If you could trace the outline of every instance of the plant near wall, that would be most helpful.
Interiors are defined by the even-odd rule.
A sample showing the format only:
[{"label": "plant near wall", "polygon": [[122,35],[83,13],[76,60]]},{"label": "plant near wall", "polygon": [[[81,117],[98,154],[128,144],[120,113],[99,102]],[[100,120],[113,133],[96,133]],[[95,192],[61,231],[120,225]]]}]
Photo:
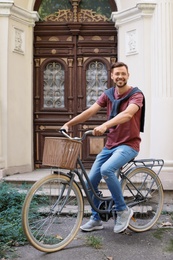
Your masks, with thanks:
[{"label": "plant near wall", "polygon": [[23,232],[22,228],[21,219],[21,215],[22,207],[26,193],[27,192],[21,192],[22,190],[26,191],[26,187],[21,189],[16,188],[9,184],[5,182],[0,182],[0,259],[4,258],[8,258],[12,251],[14,251],[14,246],[23,245],[26,243],[26,239]]}]

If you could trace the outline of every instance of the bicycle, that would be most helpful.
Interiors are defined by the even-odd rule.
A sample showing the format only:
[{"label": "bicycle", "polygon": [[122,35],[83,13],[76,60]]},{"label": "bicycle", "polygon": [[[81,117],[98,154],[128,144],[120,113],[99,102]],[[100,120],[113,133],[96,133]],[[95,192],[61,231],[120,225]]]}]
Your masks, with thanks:
[{"label": "bicycle", "polygon": [[[86,171],[79,155],[81,145],[86,136],[93,132],[87,130],[81,138],[73,138],[63,131],[62,132],[65,137],[61,138],[56,138],[46,137],[45,142],[43,158],[43,164],[55,167],[51,175],[45,177],[35,183],[31,188],[26,196],[23,206],[22,213],[22,222],[24,232],[29,242],[37,249],[44,252],[54,252],[62,249],[68,245],[75,237],[81,225],[84,214],[84,193],[90,206],[98,212],[103,221],[107,221],[111,218],[116,218],[116,214],[113,200],[111,196],[104,196],[100,194],[96,194],[90,182]],[[124,197],[128,206],[133,208],[134,214],[129,224],[128,228],[135,232],[141,232],[149,230],[158,220],[162,210],[163,202],[163,189],[162,184],[158,176],[164,164],[163,159],[152,159],[136,160],[134,159],[126,164],[118,171],[117,175],[121,182]],[[93,192],[94,196],[100,200],[100,204],[98,208],[94,206],[93,201],[88,192],[85,181],[87,181]],[[156,173],[153,169],[154,166],[158,169]],[[70,170],[62,170],[67,167]],[[76,178],[80,181],[78,185]]]}]

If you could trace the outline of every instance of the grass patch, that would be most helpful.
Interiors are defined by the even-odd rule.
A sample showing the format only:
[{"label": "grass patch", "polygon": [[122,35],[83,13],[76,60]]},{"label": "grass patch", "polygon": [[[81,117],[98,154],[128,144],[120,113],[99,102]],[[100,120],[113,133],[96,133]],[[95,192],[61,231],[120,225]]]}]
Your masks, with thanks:
[{"label": "grass patch", "polygon": [[[156,239],[163,240],[164,240],[164,235],[165,233],[169,233],[170,231],[170,229],[168,228],[160,228],[156,230],[153,234],[153,235]],[[167,243],[165,240],[166,248],[165,246],[164,251],[172,253],[173,251],[173,239],[170,239]]]},{"label": "grass patch", "polygon": [[173,212],[171,212],[170,214],[172,221],[173,219]]},{"label": "grass patch", "polygon": [[166,215],[171,217],[171,220],[173,220],[173,212],[164,211],[163,210],[161,215]]},{"label": "grass patch", "polygon": [[173,252],[173,239],[171,239],[168,244],[165,250],[168,252]]},{"label": "grass patch", "polygon": [[88,236],[87,236],[86,240],[87,244],[88,245],[96,249],[100,249],[102,246],[102,239],[99,237],[92,235]]},{"label": "grass patch", "polygon": [[[11,185],[5,182],[0,182],[0,259],[5,259],[10,258],[11,255],[12,259],[14,257],[15,247],[20,245],[24,245],[27,241],[25,236],[23,232],[22,225],[21,216],[22,206],[26,195],[25,193],[21,193],[19,189],[15,188]],[[26,186],[22,188],[26,191]]]},{"label": "grass patch", "polygon": [[163,236],[163,235],[173,229],[167,228],[158,228],[153,234],[153,236],[157,239],[162,240]]},{"label": "grass patch", "polygon": [[153,234],[153,236],[157,239],[162,240],[164,232],[166,231],[166,229],[160,228],[156,230]]}]

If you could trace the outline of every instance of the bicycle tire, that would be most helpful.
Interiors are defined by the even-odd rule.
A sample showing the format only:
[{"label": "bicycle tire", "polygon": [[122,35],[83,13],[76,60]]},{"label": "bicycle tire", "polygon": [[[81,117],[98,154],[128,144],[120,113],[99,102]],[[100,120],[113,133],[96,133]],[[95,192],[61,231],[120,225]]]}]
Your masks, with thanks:
[{"label": "bicycle tire", "polygon": [[69,244],[73,240],[77,233],[80,227],[83,218],[84,206],[83,197],[81,191],[79,187],[75,181],[73,181],[70,192],[69,197],[67,195],[69,188],[70,177],[69,177],[61,172],[61,173],[49,175],[50,176],[45,177],[38,181],[32,186],[27,195],[24,202],[22,212],[22,223],[24,232],[28,240],[32,246],[41,251],[49,253],[61,250],[63,248]]},{"label": "bicycle tire", "polygon": [[[133,231],[138,232],[143,232],[148,230],[152,228],[159,218],[163,207],[163,189],[162,184],[157,174],[153,170],[144,167],[140,167],[133,170],[127,174],[127,179],[122,180],[122,189],[125,200],[127,205],[132,208],[134,212],[133,216],[130,221],[128,228]],[[128,178],[133,184],[133,185],[129,183]],[[137,191],[134,187],[138,188],[138,193]],[[141,194],[143,195],[143,199],[141,199]]]}]

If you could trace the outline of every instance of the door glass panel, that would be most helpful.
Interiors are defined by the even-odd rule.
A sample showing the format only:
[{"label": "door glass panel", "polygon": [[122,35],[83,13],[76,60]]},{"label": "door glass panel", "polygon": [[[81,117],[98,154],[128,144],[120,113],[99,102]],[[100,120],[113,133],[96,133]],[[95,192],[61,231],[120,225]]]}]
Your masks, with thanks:
[{"label": "door glass panel", "polygon": [[64,106],[64,84],[65,72],[63,67],[60,63],[52,62],[53,63],[48,63],[44,70],[44,108],[63,108]]},{"label": "door glass panel", "polygon": [[108,81],[108,76],[107,69],[105,64],[99,61],[94,61],[89,64],[86,73],[86,103],[87,107],[90,107],[91,105],[95,103],[95,102],[98,98],[108,86],[107,87]]}]

